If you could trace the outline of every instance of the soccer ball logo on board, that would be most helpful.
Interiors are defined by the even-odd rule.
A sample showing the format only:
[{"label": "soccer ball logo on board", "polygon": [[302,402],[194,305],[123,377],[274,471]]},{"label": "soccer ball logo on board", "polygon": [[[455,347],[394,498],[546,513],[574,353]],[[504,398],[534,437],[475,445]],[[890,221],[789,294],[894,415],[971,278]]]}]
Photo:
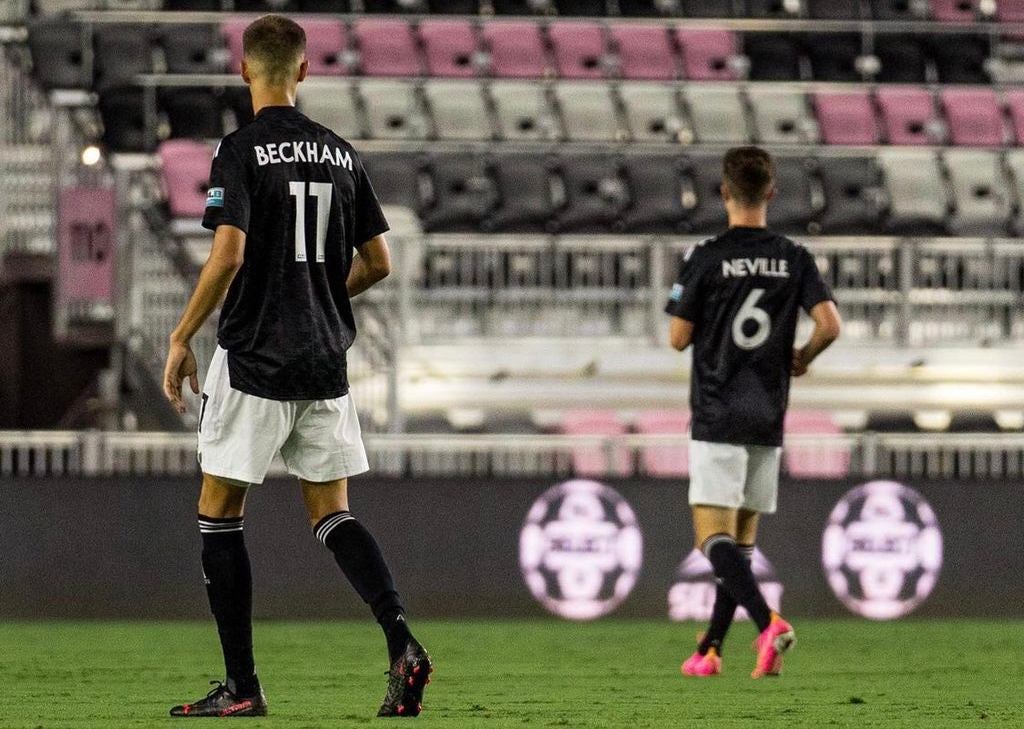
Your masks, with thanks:
[{"label": "soccer ball logo on board", "polygon": [[544,492],[534,503],[528,513],[520,535],[520,565],[525,582],[533,596],[550,612],[568,619],[592,620],[612,612],[627,598],[635,586],[642,564],[643,550],[642,537],[635,514],[626,500],[615,490],[598,482],[586,480],[572,480],[557,485]]},{"label": "soccer ball logo on board", "polygon": [[871,619],[888,620],[908,615],[927,598],[937,582],[943,559],[943,544],[938,520],[932,508],[917,491],[898,483],[889,481],[874,481],[855,488],[846,494],[834,508],[827,522],[822,545],[822,560],[829,584],[836,595],[852,612]]}]

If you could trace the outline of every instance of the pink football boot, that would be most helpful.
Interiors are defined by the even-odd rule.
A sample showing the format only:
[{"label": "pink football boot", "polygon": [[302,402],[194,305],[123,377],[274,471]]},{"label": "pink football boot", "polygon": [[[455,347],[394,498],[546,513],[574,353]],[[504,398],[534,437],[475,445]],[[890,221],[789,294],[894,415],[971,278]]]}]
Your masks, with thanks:
[{"label": "pink football boot", "polygon": [[682,664],[681,669],[682,674],[686,676],[697,677],[709,677],[721,674],[721,659],[714,647],[710,647],[705,655],[696,652]]},{"label": "pink football boot", "polygon": [[754,679],[781,674],[782,655],[794,645],[796,640],[794,631],[791,625],[778,614],[773,612],[769,626],[760,634],[755,643],[757,658],[755,668],[751,675]]}]

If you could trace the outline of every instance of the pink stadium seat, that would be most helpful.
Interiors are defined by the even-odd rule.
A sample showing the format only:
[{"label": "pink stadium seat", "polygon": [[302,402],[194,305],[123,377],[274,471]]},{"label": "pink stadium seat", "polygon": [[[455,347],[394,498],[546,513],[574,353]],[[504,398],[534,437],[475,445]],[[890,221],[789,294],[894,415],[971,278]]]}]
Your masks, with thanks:
[{"label": "pink stadium seat", "polygon": [[999,21],[1006,22],[1024,22],[1024,1],[1020,0],[999,0],[996,6],[996,17]]},{"label": "pink stadium seat", "polygon": [[632,79],[670,80],[676,78],[676,61],[669,35],[664,26],[658,25],[627,24],[611,26],[610,31],[617,53],[620,72],[623,78]]},{"label": "pink stadium seat", "polygon": [[370,76],[419,76],[422,70],[416,42],[411,26],[405,20],[369,18],[360,18],[353,23],[352,30],[359,44],[360,64],[363,75]]},{"label": "pink stadium seat", "polygon": [[170,212],[172,218],[202,218],[204,211],[213,149],[205,143],[181,139],[174,139],[161,143],[158,152],[162,167],[163,182]]},{"label": "pink stadium seat", "polygon": [[492,21],[484,24],[482,33],[491,57],[491,68],[493,75],[500,77],[527,78],[536,78],[546,76],[549,70],[544,43],[539,24],[532,22],[510,22]]},{"label": "pink stadium seat", "polygon": [[476,75],[475,59],[479,50],[474,26],[467,20],[424,20],[419,26],[419,35],[424,47],[426,64],[428,73],[433,76],[456,77],[468,77]]},{"label": "pink stadium seat", "polygon": [[1024,90],[1017,89],[1006,92],[1006,100],[1012,123],[1016,141],[1018,145],[1024,145]]},{"label": "pink stadium seat", "polygon": [[693,80],[727,80],[737,78],[737,73],[732,61],[738,53],[737,39],[735,34],[729,30],[709,29],[692,29],[680,27],[675,30],[676,39],[682,51],[684,77]]},{"label": "pink stadium seat", "polygon": [[[579,476],[590,477],[601,477],[613,473],[617,475],[627,475],[631,472],[629,453],[626,448],[616,448],[612,455],[613,464],[609,464],[607,451],[599,447],[575,447],[572,454],[575,473]],[[583,410],[566,412],[562,420],[562,432],[571,435],[615,436],[625,434],[626,428],[614,411],[596,410]]]},{"label": "pink stadium seat", "polygon": [[888,143],[896,145],[926,145],[936,141],[930,130],[934,128],[937,121],[934,101],[931,93],[925,89],[915,87],[881,86],[875,94],[881,113],[881,118]]},{"label": "pink stadium seat", "polygon": [[856,145],[876,145],[880,138],[872,104],[868,91],[851,91],[849,92],[820,92],[815,94],[814,104],[823,141],[827,144]]},{"label": "pink stadium seat", "polygon": [[229,18],[221,24],[221,33],[227,46],[229,54],[229,69],[234,73],[240,73],[243,54],[243,46],[242,37],[245,29],[251,22],[251,18]]},{"label": "pink stadium seat", "polygon": [[347,30],[341,22],[327,19],[305,19],[301,23],[307,37],[306,57],[309,62],[309,74],[314,75],[346,75],[349,70],[344,59],[348,45]]},{"label": "pink stadium seat", "polygon": [[604,76],[607,49],[604,27],[596,22],[582,21],[563,21],[552,23],[548,28],[548,36],[552,44],[556,72],[560,77],[570,79],[598,79]]},{"label": "pink stadium seat", "polygon": [[658,477],[686,477],[689,473],[689,456],[688,441],[686,437],[690,423],[690,415],[688,411],[667,410],[642,412],[636,417],[635,426],[638,433],[651,434],[678,435],[678,442],[670,445],[645,447],[641,454],[641,464],[645,474]]},{"label": "pink stadium seat", "polygon": [[937,20],[945,22],[972,22],[977,19],[978,11],[978,0],[931,0],[931,10],[933,17]]},{"label": "pink stadium seat", "polygon": [[[784,453],[785,466],[789,475],[800,478],[840,478],[848,475],[850,466],[850,449],[844,445],[824,447],[817,446],[811,447],[792,444],[786,446]],[[830,413],[823,411],[808,411],[790,410],[787,414],[785,424],[786,435],[817,435],[822,436],[839,435],[843,432]]]},{"label": "pink stadium seat", "polygon": [[945,88],[940,91],[941,103],[948,122],[950,141],[953,145],[976,146],[999,146],[1005,143],[1005,128],[1002,110],[994,90],[985,88]]}]

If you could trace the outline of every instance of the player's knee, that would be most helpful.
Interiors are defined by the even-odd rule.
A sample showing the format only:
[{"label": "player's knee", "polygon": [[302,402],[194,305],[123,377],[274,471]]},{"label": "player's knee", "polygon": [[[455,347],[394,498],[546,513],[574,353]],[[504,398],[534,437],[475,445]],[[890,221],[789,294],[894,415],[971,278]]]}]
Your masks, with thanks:
[{"label": "player's knee", "polygon": [[239,517],[243,515],[248,484],[240,481],[204,474],[197,511],[210,517],[220,518]]}]

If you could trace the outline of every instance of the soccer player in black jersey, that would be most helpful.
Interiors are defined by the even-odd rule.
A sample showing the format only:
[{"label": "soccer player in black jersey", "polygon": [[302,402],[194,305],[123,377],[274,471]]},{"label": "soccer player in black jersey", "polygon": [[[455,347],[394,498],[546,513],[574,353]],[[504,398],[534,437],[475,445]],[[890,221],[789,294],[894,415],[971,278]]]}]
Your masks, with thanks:
[{"label": "soccer player in black jersey", "polygon": [[[684,675],[705,676],[720,673],[722,644],[738,604],[746,609],[759,630],[754,678],[780,673],[782,655],[796,640],[792,626],[767,606],[750,568],[760,515],[775,512],[783,429],[791,376],[805,375],[809,365],[839,336],[840,320],[830,289],[823,280],[809,251],[766,227],[768,203],[775,193],[772,159],[756,146],[731,149],[725,155],[721,192],[728,215],[729,230],[691,248],[686,257],[665,310],[671,316],[670,343],[681,352],[693,343],[691,390],[692,420],[689,499],[693,513],[696,543],[711,562],[718,587],[710,625],[694,654],[681,666]],[[801,348],[793,349],[797,322],[801,308],[814,320],[813,334]]]},{"label": "soccer player in black jersey", "polygon": [[248,487],[262,482],[275,454],[280,453],[289,472],[298,478],[316,539],[324,544],[384,630],[389,654],[389,684],[379,716],[414,716],[420,713],[422,693],[432,667],[429,657],[410,632],[392,577],[374,538],[349,511],[346,479],[369,469],[346,375],[346,352],[357,335],[350,299],[389,274],[388,225],[354,148],[330,130],[306,118],[295,108],[296,86],[307,74],[303,28],[285,17],[269,15],[255,21],[244,31],[242,75],[250,88],[256,119],[223,139],[214,157],[203,225],[215,232],[211,253],[179,325],[171,335],[164,385],[167,398],[183,413],[182,382],[187,377],[194,393],[199,394],[197,367],[189,342],[222,299],[217,348],[202,390],[199,418],[199,456],[203,477],[198,512],[204,579],[225,658],[226,679],[203,699],[171,708],[171,716],[264,716],[268,709],[254,666],[251,630],[251,569],[243,538],[243,510]]}]

